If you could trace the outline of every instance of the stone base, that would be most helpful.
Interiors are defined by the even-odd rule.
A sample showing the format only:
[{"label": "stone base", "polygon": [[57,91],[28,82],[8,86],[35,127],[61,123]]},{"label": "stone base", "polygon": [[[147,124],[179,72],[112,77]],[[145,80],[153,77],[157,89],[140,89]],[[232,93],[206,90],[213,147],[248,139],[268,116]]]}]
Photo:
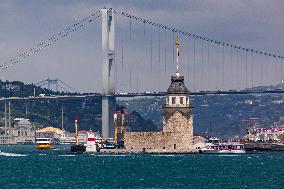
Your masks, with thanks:
[{"label": "stone base", "polygon": [[127,132],[125,135],[125,149],[129,152],[140,153],[138,152],[147,153],[178,153],[193,152],[194,150],[192,146],[192,137],[191,133],[169,132]]}]

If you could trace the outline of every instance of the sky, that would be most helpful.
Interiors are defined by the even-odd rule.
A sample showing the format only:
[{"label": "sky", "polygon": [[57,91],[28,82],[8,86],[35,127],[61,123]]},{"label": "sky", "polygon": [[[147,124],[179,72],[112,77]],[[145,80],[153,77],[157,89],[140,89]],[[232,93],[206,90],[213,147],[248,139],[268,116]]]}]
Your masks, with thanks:
[{"label": "sky", "polygon": [[[67,28],[81,19],[88,16],[104,7],[117,9],[122,11],[185,31],[198,34],[209,38],[242,46],[271,52],[283,56],[284,47],[283,43],[284,39],[284,1],[280,0],[193,0],[142,0],[107,1],[67,0],[0,0],[0,60],[2,64],[43,41]],[[97,20],[81,28],[39,52],[5,70],[0,72],[0,79],[18,80],[28,83],[36,83],[48,78],[54,79],[58,78],[67,83],[80,92],[101,92],[101,27],[100,19]],[[144,32],[143,24],[132,21],[130,30],[130,20],[116,15],[116,40],[115,59],[117,67],[116,83],[118,92],[139,91],[165,91],[170,82],[169,77],[176,72],[172,48],[173,37],[171,33],[162,31],[158,37],[158,28],[147,26]],[[274,62],[274,60],[261,57],[248,55],[248,61],[254,68],[249,69],[253,76],[244,74],[244,55],[240,55],[239,60],[233,56],[233,62],[240,62],[224,68],[227,72],[222,75],[220,70],[216,70],[217,62],[222,66],[221,55],[222,48],[217,49],[212,45],[206,49],[207,45],[200,42],[196,43],[196,58],[193,60],[193,40],[181,36],[180,55],[181,71],[190,90],[196,90],[233,89],[248,87],[252,85],[276,84],[281,76],[280,67],[273,67],[265,65],[266,62]],[[230,59],[229,49],[225,49],[224,61],[227,63]],[[192,61],[196,61],[195,70]],[[160,49],[158,43],[158,38],[160,38]],[[206,55],[210,48],[210,54]]]}]

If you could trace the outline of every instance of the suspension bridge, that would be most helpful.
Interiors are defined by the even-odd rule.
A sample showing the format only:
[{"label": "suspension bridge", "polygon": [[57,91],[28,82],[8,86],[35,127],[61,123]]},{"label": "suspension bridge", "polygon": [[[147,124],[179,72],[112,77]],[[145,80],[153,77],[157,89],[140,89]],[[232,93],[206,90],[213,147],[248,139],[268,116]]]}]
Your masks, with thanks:
[{"label": "suspension bridge", "polygon": [[76,90],[68,84],[60,79],[56,78],[58,79],[52,79],[48,78],[44,80],[34,84],[35,86],[43,88],[44,87],[45,87],[49,90],[54,90],[52,91],[58,92],[59,90],[60,89],[66,92],[74,92],[72,93],[76,92]]},{"label": "suspension bridge", "polygon": [[[216,95],[245,94],[258,93],[262,94],[269,93],[283,93],[284,76],[284,72],[283,56],[266,50],[250,48],[239,45],[213,39],[184,30],[150,20],[118,10],[110,8],[110,9],[103,8],[84,18],[60,32],[43,41],[21,53],[0,65],[0,71],[11,69],[18,64],[22,63],[25,59],[29,58],[54,45],[74,32],[78,32],[88,25],[92,24],[101,28],[101,36],[96,39],[101,42],[102,55],[100,59],[94,62],[103,62],[95,66],[100,70],[101,84],[97,86],[96,92],[85,95],[51,96],[39,97],[36,96],[19,98],[15,97],[0,99],[0,101],[21,101],[44,100],[58,100],[79,99],[97,97],[102,97],[102,130],[104,137],[109,137],[113,136],[113,110],[115,109],[116,97],[155,96],[165,96],[165,91],[168,85],[169,76],[174,73],[176,65],[176,58],[175,39],[177,35],[180,37],[180,71],[185,77],[185,81],[191,92],[191,95]],[[59,82],[67,84],[57,79],[54,80],[48,79],[38,83],[40,85],[46,82],[49,88],[54,84],[58,87]],[[274,86],[274,89],[267,88],[267,86]],[[101,23],[101,26],[96,25]],[[72,89],[68,84],[67,86]]]}]

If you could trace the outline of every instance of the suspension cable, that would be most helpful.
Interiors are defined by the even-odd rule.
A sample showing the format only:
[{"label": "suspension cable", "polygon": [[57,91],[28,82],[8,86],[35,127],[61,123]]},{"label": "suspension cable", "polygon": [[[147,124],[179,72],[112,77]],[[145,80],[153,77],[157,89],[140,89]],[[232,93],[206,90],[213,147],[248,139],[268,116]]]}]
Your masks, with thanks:
[{"label": "suspension cable", "polygon": [[217,52],[217,90],[219,90],[219,47],[218,45],[216,49],[218,50],[216,50]]},{"label": "suspension cable", "polygon": [[[239,56],[239,50],[237,50],[236,53],[237,53],[236,56],[236,66],[234,67],[238,67],[240,57]],[[240,89],[241,81],[238,79],[237,82],[237,89]],[[239,65],[240,69],[241,68],[239,71],[239,73],[241,69],[242,71],[242,65]],[[240,74],[239,74],[237,75],[242,75]],[[242,78],[240,77],[239,77],[238,78]]]},{"label": "suspension cable", "polygon": [[252,64],[251,77],[251,81],[252,79],[251,84],[252,89],[254,86],[254,55],[255,54],[251,53],[252,57]]},{"label": "suspension cable", "polygon": [[225,76],[225,53],[224,44],[222,47],[222,89],[225,90],[224,86]]},{"label": "suspension cable", "polygon": [[122,72],[124,72],[124,48],[123,44],[124,40],[123,42],[123,37],[122,35],[122,39],[121,52],[122,53],[121,56],[122,68]]},{"label": "suspension cable", "polygon": [[202,39],[201,46],[201,89],[205,88],[204,87],[204,42]]},{"label": "suspension cable", "polygon": [[188,75],[187,73],[188,77],[188,82],[190,82],[190,77],[189,79],[190,71],[190,66],[189,68],[190,62],[190,40],[188,40],[187,47],[187,67],[188,71],[187,69]]},{"label": "suspension cable", "polygon": [[145,23],[146,24],[151,25],[155,27],[161,27],[162,29],[175,32],[185,36],[192,37],[196,39],[204,40],[208,40],[210,43],[214,43],[218,45],[223,45],[230,46],[236,49],[238,49],[242,51],[249,51],[249,50],[256,54],[272,57],[280,59],[284,59],[284,57],[274,54],[258,50],[250,48],[247,48],[224,42],[219,41],[215,40],[202,36],[188,32],[187,32],[162,24],[148,20],[134,15],[130,15],[129,13],[125,13],[125,12],[110,8],[112,9],[109,9],[113,11],[113,12],[118,14],[124,17],[130,18],[130,19]]},{"label": "suspension cable", "polygon": [[172,46],[173,46],[172,50],[174,51],[172,51],[173,55],[172,53],[173,57],[172,55],[173,59],[173,64],[175,64],[175,34],[174,30],[172,30],[173,32],[173,42]]},{"label": "suspension cable", "polygon": [[283,66],[284,68],[282,58],[281,60],[281,81],[282,79],[281,83],[284,84],[284,75],[283,70],[284,72]]},{"label": "suspension cable", "polygon": [[160,56],[161,52],[160,51],[161,42],[160,31],[160,27],[158,30],[158,57],[159,69],[160,67]]},{"label": "suspension cable", "polygon": [[146,28],[145,23],[145,19],[143,22],[143,30],[144,38],[145,40],[146,31],[145,26]]},{"label": "suspension cable", "polygon": [[245,87],[247,87],[248,81],[247,83],[248,79],[248,71],[247,58],[247,52],[249,51],[245,51]]},{"label": "suspension cable", "polygon": [[150,37],[151,35],[150,44],[150,62],[151,66],[150,64],[151,71],[151,75],[152,77],[153,65],[153,61],[152,63],[153,57],[153,51],[152,53],[153,49],[152,45],[153,47],[152,42],[152,31],[151,33]]},{"label": "suspension cable", "polygon": [[194,37],[193,52],[193,59],[194,57],[193,64],[193,81],[194,91],[196,91],[196,51],[195,53],[196,49],[196,40]]},{"label": "suspension cable", "polygon": [[132,33],[132,20],[130,15],[129,19],[130,17],[129,22],[129,29],[130,33],[129,31],[130,35],[129,33],[130,41],[131,39],[132,35],[131,37]]},{"label": "suspension cable", "polygon": [[233,61],[233,56],[232,47],[230,47],[230,73],[232,74],[230,78],[231,78],[231,82],[233,86],[231,87],[234,88],[234,76]]},{"label": "suspension cable", "polygon": [[101,16],[100,11],[97,11],[90,16],[83,18],[83,19],[64,30],[52,36],[48,39],[40,43],[26,51],[22,53],[8,61],[0,65],[0,71],[4,70],[13,65],[20,62],[30,56],[38,52],[54,43],[63,38],[67,36],[71,33],[76,31],[80,28],[84,26],[89,23],[93,22],[93,21]]}]

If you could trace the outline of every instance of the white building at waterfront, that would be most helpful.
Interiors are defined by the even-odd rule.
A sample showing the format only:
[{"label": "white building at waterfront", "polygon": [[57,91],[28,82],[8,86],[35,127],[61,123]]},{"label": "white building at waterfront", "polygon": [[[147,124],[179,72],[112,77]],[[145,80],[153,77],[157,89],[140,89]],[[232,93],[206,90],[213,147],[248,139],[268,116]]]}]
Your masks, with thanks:
[{"label": "white building at waterfront", "polygon": [[[14,144],[31,143],[35,143],[35,126],[27,119],[21,118],[17,118],[14,120],[16,123],[10,129],[6,127],[0,127],[0,144]],[[12,133],[9,133],[9,129],[10,131]]]}]

